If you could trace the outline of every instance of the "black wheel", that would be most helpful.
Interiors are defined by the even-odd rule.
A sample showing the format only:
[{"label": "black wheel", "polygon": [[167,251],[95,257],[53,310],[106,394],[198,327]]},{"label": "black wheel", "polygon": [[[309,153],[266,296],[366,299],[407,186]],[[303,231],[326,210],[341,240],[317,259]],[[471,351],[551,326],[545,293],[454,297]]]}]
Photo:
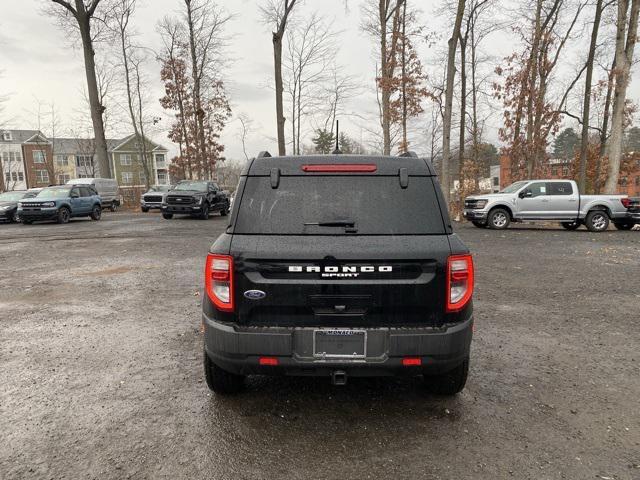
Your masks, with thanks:
[{"label": "black wheel", "polygon": [[57,219],[57,223],[64,224],[68,223],[70,219],[71,215],[70,210],[66,207],[61,207],[58,211]]},{"label": "black wheel", "polygon": [[468,375],[469,363],[469,356],[461,364],[452,370],[443,374],[433,376],[425,375],[424,380],[426,389],[431,393],[439,395],[451,396],[460,392],[464,389]]},{"label": "black wheel", "polygon": [[95,205],[92,210],[91,214],[90,215],[91,219],[95,221],[99,221],[101,218],[101,208],[99,205]]},{"label": "black wheel", "polygon": [[230,208],[228,204],[220,211],[221,216],[227,216],[230,210]]},{"label": "black wheel", "polygon": [[141,207],[141,211],[144,213],[145,213],[149,212],[149,208],[147,207]]},{"label": "black wheel", "polygon": [[508,211],[504,209],[500,208],[496,208],[491,210],[488,216],[487,223],[490,228],[499,230],[508,228],[510,221],[510,216]]},{"label": "black wheel", "polygon": [[164,219],[168,220],[173,218],[173,214],[169,213],[163,213],[162,215]]},{"label": "black wheel", "polygon": [[244,383],[244,376],[231,373],[215,365],[209,358],[205,351],[203,357],[204,363],[204,369],[207,386],[215,393],[224,395],[237,393],[242,390]]},{"label": "black wheel", "polygon": [[488,225],[485,223],[484,223],[477,221],[472,221],[472,223],[475,227],[480,228],[487,228]]},{"label": "black wheel", "polygon": [[113,201],[110,206],[110,211],[112,212],[116,212],[118,208],[118,203],[115,201]]},{"label": "black wheel", "polygon": [[585,224],[589,231],[594,232],[599,232],[606,231],[609,225],[610,221],[608,214],[603,210],[595,210],[588,213],[585,220]]},{"label": "black wheel", "polygon": [[632,223],[615,223],[614,221],[614,225],[616,229],[621,230],[630,230],[633,228],[634,224]]},{"label": "black wheel", "polygon": [[205,203],[202,208],[202,210],[200,216],[201,219],[205,220],[209,219],[209,205],[206,203]]},{"label": "black wheel", "polygon": [[17,210],[13,212],[9,218],[9,222],[12,223],[17,223],[20,221],[19,218],[17,211]]},{"label": "black wheel", "polygon": [[580,223],[580,222],[575,221],[573,222],[561,222],[561,226],[567,230],[575,230],[579,228],[581,224]]}]

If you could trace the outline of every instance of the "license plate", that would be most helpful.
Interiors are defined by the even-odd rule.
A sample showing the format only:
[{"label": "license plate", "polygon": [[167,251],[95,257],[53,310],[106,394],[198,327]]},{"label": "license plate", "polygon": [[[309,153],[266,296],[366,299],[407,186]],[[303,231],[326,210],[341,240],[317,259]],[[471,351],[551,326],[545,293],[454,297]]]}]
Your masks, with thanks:
[{"label": "license plate", "polygon": [[338,358],[361,359],[366,357],[366,331],[362,330],[342,329],[323,329],[314,331],[314,357],[323,358]]}]

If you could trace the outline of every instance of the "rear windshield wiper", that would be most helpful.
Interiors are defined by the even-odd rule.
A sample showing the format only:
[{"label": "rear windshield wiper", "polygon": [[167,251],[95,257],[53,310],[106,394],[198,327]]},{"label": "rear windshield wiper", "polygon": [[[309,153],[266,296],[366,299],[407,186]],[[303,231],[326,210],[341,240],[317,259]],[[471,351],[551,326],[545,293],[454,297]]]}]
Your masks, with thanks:
[{"label": "rear windshield wiper", "polygon": [[358,231],[355,227],[355,221],[351,220],[333,220],[335,221],[311,222],[305,222],[304,225],[307,226],[332,227],[345,227],[345,233],[355,233]]}]

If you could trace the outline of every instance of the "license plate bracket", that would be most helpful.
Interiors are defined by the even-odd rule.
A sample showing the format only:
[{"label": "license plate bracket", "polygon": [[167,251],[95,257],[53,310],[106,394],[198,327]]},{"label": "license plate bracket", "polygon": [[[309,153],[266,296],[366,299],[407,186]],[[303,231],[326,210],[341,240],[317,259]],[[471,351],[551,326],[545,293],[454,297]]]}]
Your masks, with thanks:
[{"label": "license plate bracket", "polygon": [[366,358],[367,333],[366,330],[343,329],[318,329],[314,331],[313,344],[313,353],[315,358],[330,359],[362,359]]}]

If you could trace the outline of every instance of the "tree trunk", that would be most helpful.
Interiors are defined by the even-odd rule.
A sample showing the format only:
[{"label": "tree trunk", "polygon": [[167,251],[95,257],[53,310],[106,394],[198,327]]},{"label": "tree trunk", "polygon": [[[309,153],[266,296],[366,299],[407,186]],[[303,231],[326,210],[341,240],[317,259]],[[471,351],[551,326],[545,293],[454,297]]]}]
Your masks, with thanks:
[{"label": "tree trunk", "polygon": [[467,85],[466,64],[466,50],[468,34],[468,26],[464,36],[460,36],[460,82],[461,86],[460,103],[460,115],[459,138],[458,167],[459,196],[460,210],[462,209],[464,200],[463,195],[464,174],[465,146],[466,106]]},{"label": "tree trunk", "polygon": [[406,9],[407,3],[406,0],[403,5],[402,24],[402,56],[401,60],[402,76],[401,80],[402,108],[402,144],[400,150],[402,154],[408,150],[407,129],[407,110],[406,87]]},{"label": "tree trunk", "polygon": [[390,98],[389,85],[385,83],[388,79],[387,34],[387,12],[385,0],[379,0],[380,34],[380,54],[381,62],[380,66],[381,90],[382,119],[383,143],[383,155],[390,155]]},{"label": "tree trunk", "polygon": [[283,105],[283,91],[282,68],[282,36],[278,33],[273,33],[272,38],[274,53],[274,66],[275,82],[276,104],[277,130],[278,152],[280,156],[286,155],[285,134],[284,128],[285,124],[285,121]]},{"label": "tree trunk", "polygon": [[445,96],[445,107],[443,121],[443,142],[442,157],[441,180],[444,196],[447,203],[449,203],[451,186],[449,169],[452,113],[453,107],[453,94],[455,74],[455,54],[465,8],[465,0],[458,0],[457,12],[452,35],[448,41],[448,49],[446,79]]},{"label": "tree trunk", "polygon": [[[609,159],[607,177],[604,189],[605,194],[614,194],[618,187],[618,183],[622,151],[624,110],[630,70],[633,58],[634,47],[637,40],[638,17],[640,10],[640,0],[631,0],[631,14],[627,17],[629,0],[619,0],[618,7],[616,47],[615,85],[613,104],[611,135],[607,144],[606,155]],[[629,19],[627,32],[627,18]]]},{"label": "tree trunk", "polygon": [[583,105],[581,144],[579,162],[579,174],[578,181],[579,191],[586,192],[586,172],[589,136],[590,105],[591,99],[592,78],[595,54],[603,4],[603,0],[597,0],[594,22],[592,29],[590,46],[588,55]]},{"label": "tree trunk", "polygon": [[95,160],[99,168],[100,175],[104,177],[111,177],[103,118],[104,108],[100,101],[96,74],[95,57],[91,35],[90,23],[91,19],[88,15],[82,0],[76,0],[77,14],[77,19],[83,46],[83,52],[89,100],[96,147]]}]

